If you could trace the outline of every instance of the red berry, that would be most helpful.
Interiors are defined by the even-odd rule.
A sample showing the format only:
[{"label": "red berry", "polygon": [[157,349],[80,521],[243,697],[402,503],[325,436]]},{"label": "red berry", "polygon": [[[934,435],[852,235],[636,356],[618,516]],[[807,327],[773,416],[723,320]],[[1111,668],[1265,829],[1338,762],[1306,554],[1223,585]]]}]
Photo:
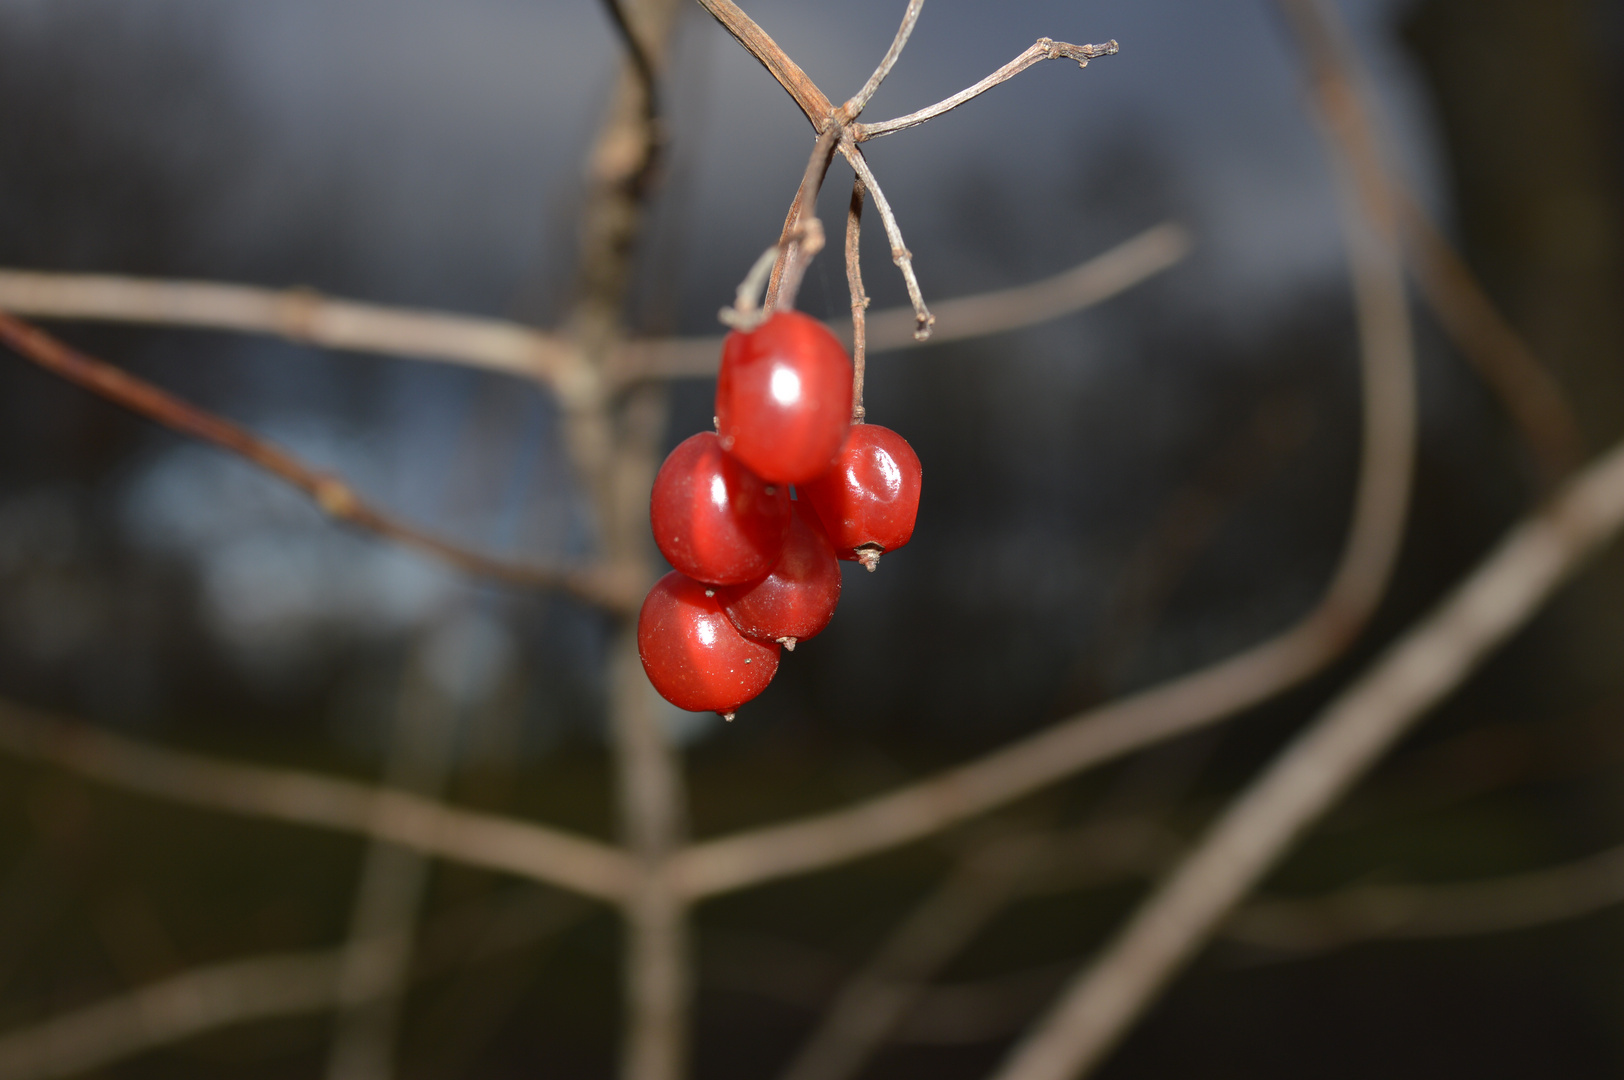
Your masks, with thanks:
[{"label": "red berry", "polygon": [[859,561],[872,572],[881,553],[895,550],[909,542],[915,525],[923,473],[918,457],[903,437],[886,428],[871,424],[854,425],[831,471],[799,489],[815,508],[840,558]]},{"label": "red berry", "polygon": [[781,483],[804,483],[826,472],[851,427],[853,366],[840,343],[823,324],[799,312],[778,312],[750,332],[733,331],[725,339],[717,386],[716,419],[723,447],[764,478]]},{"label": "red berry", "polygon": [[797,642],[812,638],[828,625],[837,604],[841,585],[840,572],[834,548],[809,504],[803,500],[793,503],[793,517],[781,557],[770,573],[760,581],[720,590],[727,615],[742,634],[765,641],[776,641],[793,650]]},{"label": "red berry", "polygon": [[787,487],[767,483],[722,450],[717,435],[702,432],[685,440],[671,452],[656,476],[651,495],[651,524],[658,548],[673,567],[696,580],[714,584],[739,584],[761,577],[777,562],[789,524],[790,508]]},{"label": "red berry", "polygon": [[760,694],[772,680],[781,654],[778,644],[767,644],[744,637],[728,619],[716,591],[677,572],[670,572],[654,585],[644,602],[638,619],[638,649],[647,677],[664,698],[681,709],[693,711],[716,711],[729,720],[739,706]]}]

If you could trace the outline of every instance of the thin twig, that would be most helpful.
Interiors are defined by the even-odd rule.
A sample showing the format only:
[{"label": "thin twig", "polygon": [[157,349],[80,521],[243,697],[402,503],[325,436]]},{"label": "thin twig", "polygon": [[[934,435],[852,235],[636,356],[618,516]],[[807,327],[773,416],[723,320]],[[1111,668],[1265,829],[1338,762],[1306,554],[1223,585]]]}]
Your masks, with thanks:
[{"label": "thin twig", "polygon": [[892,260],[901,272],[913,307],[915,323],[913,334],[914,340],[923,341],[930,337],[935,318],[926,306],[913,267],[911,254],[907,248],[891,207],[859,147],[849,139],[842,139],[840,146],[841,151],[871,195],[884,225],[891,247]]},{"label": "thin twig", "polygon": [[828,98],[766,32],[730,0],[699,0],[700,4],[753,56],[757,59],[792,97],[817,130],[821,132],[825,119],[831,115],[834,107]]},{"label": "thin twig", "polygon": [[1445,884],[1364,886],[1309,899],[1259,898],[1239,907],[1220,931],[1229,940],[1288,953],[1319,953],[1368,940],[1403,940],[1486,935],[1531,928],[1582,917],[1624,902],[1624,849],[1623,845],[1567,864],[1499,878]]},{"label": "thin twig", "polygon": [[[1166,221],[1055,276],[1013,288],[942,301],[937,306],[938,326],[927,343],[914,339],[915,316],[911,307],[885,309],[866,316],[867,353],[948,342],[1022,328],[1079,311],[1114,297],[1181,261],[1191,248],[1191,237],[1182,226]],[[636,340],[625,343],[615,361],[612,377],[620,384],[639,380],[714,377],[723,338],[710,337]],[[829,325],[838,335],[846,332],[844,320]]]},{"label": "thin twig", "polygon": [[869,302],[861,277],[860,250],[861,215],[866,192],[861,176],[855,176],[848,211],[844,253],[846,273],[849,287],[852,333],[851,357],[853,364],[853,423],[862,423],[867,415],[864,400],[867,343],[866,312]]},{"label": "thin twig", "polygon": [[227,330],[275,335],[296,343],[422,360],[444,361],[542,381],[565,394],[572,393],[580,362],[572,346],[560,337],[501,320],[388,307],[327,298],[307,289],[276,290],[198,281],[148,279],[100,275],[0,270],[0,308],[19,315],[51,319],[95,320]]},{"label": "thin twig", "polygon": [[909,0],[900,26],[890,47],[869,79],[859,91],[841,107],[847,121],[855,120],[861,114],[897,61],[918,20],[924,0]]},{"label": "thin twig", "polygon": [[135,740],[83,724],[60,720],[12,703],[0,702],[0,750],[23,759],[46,763],[108,786],[176,803],[388,841],[461,864],[486,868],[566,888],[596,898],[618,902],[629,890],[634,867],[624,853],[607,844],[550,827],[458,808],[408,793],[303,771],[239,764]]},{"label": "thin twig", "polygon": [[0,1035],[0,1080],[49,1080],[82,1074],[133,1055],[232,1024],[316,1012],[332,1006],[337,1000],[339,957],[333,950],[260,957],[197,968],[101,1003],[50,1018],[42,1023]]},{"label": "thin twig", "polygon": [[1624,525],[1624,447],[1619,445],[1583,471],[1552,503],[1516,527],[1444,602],[1404,634],[1243,792],[1093,965],[1080,975],[1034,1031],[1018,1045],[995,1080],[1072,1080],[1099,1062],[1154,997],[1219,927],[1224,917],[1310,827],[1426,712],[1463,682],[1501,644],[1533,616],[1556,589]]},{"label": "thin twig", "polygon": [[[779,251],[769,280],[763,305],[764,311],[793,310],[800,282],[811,254],[805,251],[806,245],[798,236],[806,231],[807,222],[811,220],[841,129],[836,123],[830,122],[815,142],[802,178],[785,219],[778,243]],[[821,230],[818,234],[820,245],[822,237]]]},{"label": "thin twig", "polygon": [[1044,60],[1064,57],[1077,61],[1080,67],[1086,67],[1089,61],[1103,56],[1114,55],[1120,50],[1115,39],[1100,45],[1073,45],[1043,37],[1011,61],[974,85],[938,103],[905,116],[873,124],[856,123],[852,125],[853,136],[858,141],[874,139],[922,124],[959,106]]},{"label": "thin twig", "polygon": [[465,549],[403,522],[364,502],[340,477],[313,468],[280,447],[227,420],[185,402],[171,394],[116,367],[82,353],[4,312],[0,312],[0,340],[23,358],[60,377],[181,434],[208,442],[236,455],[305,493],[329,516],[429,554],[469,572],[522,586],[557,589],[615,613],[634,612],[640,583],[607,568],[558,568],[514,563]]}]

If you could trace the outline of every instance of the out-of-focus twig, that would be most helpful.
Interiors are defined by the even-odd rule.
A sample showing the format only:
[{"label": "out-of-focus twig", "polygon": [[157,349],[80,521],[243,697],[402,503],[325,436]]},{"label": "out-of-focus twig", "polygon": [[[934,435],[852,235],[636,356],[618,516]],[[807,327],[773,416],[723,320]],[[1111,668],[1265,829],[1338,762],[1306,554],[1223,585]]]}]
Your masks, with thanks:
[{"label": "out-of-focus twig", "polygon": [[160,799],[215,810],[381,839],[446,859],[556,885],[599,899],[618,901],[627,893],[634,868],[624,854],[607,844],[540,825],[462,809],[406,793],[307,772],[234,763],[154,745],[81,724],[59,720],[8,702],[0,702],[0,750],[24,759],[43,762],[100,783]]},{"label": "out-of-focus twig", "polygon": [[199,281],[161,280],[102,275],[0,270],[0,308],[20,315],[51,319],[96,320],[269,334],[302,344],[422,360],[444,361],[541,381],[567,394],[575,377],[577,358],[567,340],[506,321],[329,299],[307,289],[277,290]]},{"label": "out-of-focus twig", "polygon": [[1259,898],[1239,907],[1224,925],[1220,933],[1232,940],[1290,954],[1323,952],[1368,940],[1420,939],[1484,935],[1531,928],[1582,917],[1624,902],[1624,847],[1617,847],[1571,863],[1506,877],[1447,884],[1362,886],[1320,897],[1305,899]]},{"label": "out-of-focus twig", "polygon": [[337,1001],[339,954],[324,951],[270,956],[198,968],[106,1001],[0,1036],[0,1080],[46,1080],[77,1075],[133,1055],[228,1025],[319,1011]]},{"label": "out-of-focus twig", "polygon": [[[910,306],[868,313],[866,321],[867,352],[873,353],[927,344],[938,344],[1024,328],[1077,312],[1112,298],[1185,259],[1193,243],[1185,227],[1166,221],[1061,273],[1023,286],[937,302],[934,312],[937,322],[929,341],[915,340],[916,315]],[[614,361],[614,378],[620,382],[662,378],[715,377],[722,337],[647,339],[627,341]],[[842,335],[849,331],[838,323],[830,328]]]},{"label": "out-of-focus twig", "polygon": [[464,570],[517,585],[556,589],[617,613],[636,609],[637,576],[605,567],[571,568],[527,565],[494,558],[445,541],[369,505],[339,477],[317,470],[278,446],[229,421],[190,404],[114,366],[82,353],[0,310],[0,340],[25,359],[116,404],[182,434],[203,440],[238,456],[305,493],[329,516],[434,556]]},{"label": "out-of-focus twig", "polygon": [[1550,504],[1515,528],[1448,598],[1395,642],[1372,668],[1349,687],[1224,812],[1190,854],[1011,1055],[995,1080],[1072,1080],[1099,1062],[1159,991],[1219,927],[1226,915],[1300,837],[1389,747],[1529,619],[1582,562],[1624,527],[1624,446],[1616,447],[1583,471]]},{"label": "out-of-focus twig", "polygon": [[910,114],[890,120],[871,124],[859,123],[853,125],[853,135],[859,141],[866,141],[922,124],[959,106],[1000,84],[1039,62],[1049,59],[1070,58],[1085,68],[1090,60],[1116,54],[1120,49],[1115,39],[1101,45],[1075,45],[1046,38],[1040,39],[1014,59],[979,82],[942,101]]},{"label": "out-of-focus twig", "polygon": [[[419,908],[428,882],[431,861],[424,853],[381,840],[372,840],[364,854],[339,975],[339,1007],[327,1063],[327,1080],[392,1080],[403,999],[410,977]],[[426,675],[425,645],[420,644],[401,679],[383,778],[386,787],[432,799],[440,796],[448,776],[458,717],[456,703]]]}]

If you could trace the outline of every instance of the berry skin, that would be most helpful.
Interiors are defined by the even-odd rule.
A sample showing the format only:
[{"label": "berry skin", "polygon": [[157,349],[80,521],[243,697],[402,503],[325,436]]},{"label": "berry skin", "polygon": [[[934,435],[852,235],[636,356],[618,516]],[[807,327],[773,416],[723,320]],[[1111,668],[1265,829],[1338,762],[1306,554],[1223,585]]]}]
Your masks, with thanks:
[{"label": "berry skin", "polygon": [[812,503],[826,529],[840,559],[860,561],[870,572],[876,568],[880,554],[905,546],[914,531],[923,473],[917,456],[904,438],[887,428],[867,423],[854,426],[830,472],[798,489]]},{"label": "berry skin", "polygon": [[740,584],[765,575],[778,559],[791,518],[787,487],[766,482],[723,451],[717,435],[706,432],[687,438],[671,452],[656,476],[651,495],[650,514],[653,533],[659,550],[672,566],[693,579],[711,584]]},{"label": "berry skin", "polygon": [[851,425],[853,367],[842,346],[823,324],[799,312],[777,312],[751,332],[732,331],[725,339],[717,384],[716,417],[723,448],[770,482],[801,484],[827,472]]},{"label": "berry skin", "polygon": [[770,573],[760,581],[719,590],[728,617],[742,634],[763,641],[776,641],[792,651],[797,643],[813,637],[828,625],[837,604],[841,586],[840,571],[834,548],[810,504],[803,500],[792,503],[793,519],[779,560]]},{"label": "berry skin", "polygon": [[676,707],[692,711],[716,711],[730,721],[738,707],[762,693],[776,673],[780,654],[779,645],[758,642],[741,635],[730,622],[717,591],[678,572],[668,573],[653,586],[643,604],[638,619],[638,651],[646,674],[658,692]]}]

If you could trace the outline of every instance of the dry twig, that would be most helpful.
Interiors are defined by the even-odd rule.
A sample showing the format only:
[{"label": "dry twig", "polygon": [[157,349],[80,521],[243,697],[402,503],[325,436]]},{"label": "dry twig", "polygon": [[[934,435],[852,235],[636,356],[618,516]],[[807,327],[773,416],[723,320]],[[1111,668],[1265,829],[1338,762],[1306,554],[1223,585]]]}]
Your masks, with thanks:
[{"label": "dry twig", "polygon": [[449,860],[563,887],[596,898],[617,902],[627,894],[634,868],[624,854],[605,843],[547,827],[454,807],[406,793],[307,772],[240,764],[161,747],[0,701],[0,750],[24,759],[43,762],[110,786],[171,802],[383,840]]},{"label": "dry twig", "polygon": [[919,125],[956,108],[1043,60],[1063,58],[1072,59],[1085,68],[1090,60],[1118,53],[1119,47],[1115,39],[1100,45],[1074,45],[1042,37],[1020,55],[979,82],[942,101],[919,111],[887,121],[870,124],[859,123],[852,125],[853,137],[859,142],[877,138]]},{"label": "dry twig", "polygon": [[853,364],[853,423],[860,423],[867,417],[864,403],[867,345],[866,312],[869,302],[861,277],[860,254],[861,213],[866,192],[861,176],[856,176],[854,182],[848,212],[844,251],[846,272],[850,294],[850,305],[852,332],[851,356]]},{"label": "dry twig", "polygon": [[1388,748],[1528,620],[1581,563],[1624,527],[1624,446],[1617,447],[1581,473],[1551,504],[1519,525],[1444,602],[1400,638],[1369,671],[1346,690],[1237,798],[1165,883],[1014,1052],[995,1080],[1071,1080],[1099,1062],[1156,994],[1218,928],[1225,916],[1305,832]]},{"label": "dry twig", "polygon": [[466,571],[521,586],[557,589],[618,614],[635,610],[640,582],[606,568],[557,568],[508,562],[466,549],[425,532],[365,503],[340,477],[317,470],[281,448],[224,419],[185,402],[163,390],[120,369],[82,353],[1,311],[0,339],[23,358],[60,377],[181,434],[203,440],[240,457],[307,494],[327,515],[431,555]]},{"label": "dry twig", "polygon": [[909,0],[902,21],[891,45],[876,68],[862,88],[842,106],[842,111],[847,119],[854,119],[862,113],[899,58],[916,24],[923,5],[923,0]]},{"label": "dry twig", "polygon": [[871,195],[879,213],[891,247],[892,260],[901,272],[913,307],[915,325],[913,334],[914,340],[923,341],[929,338],[935,319],[925,304],[912,263],[912,256],[907,248],[892,209],[859,147],[848,138],[840,143],[841,152]]}]

